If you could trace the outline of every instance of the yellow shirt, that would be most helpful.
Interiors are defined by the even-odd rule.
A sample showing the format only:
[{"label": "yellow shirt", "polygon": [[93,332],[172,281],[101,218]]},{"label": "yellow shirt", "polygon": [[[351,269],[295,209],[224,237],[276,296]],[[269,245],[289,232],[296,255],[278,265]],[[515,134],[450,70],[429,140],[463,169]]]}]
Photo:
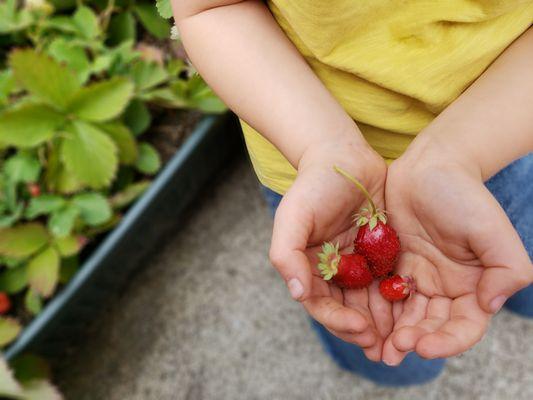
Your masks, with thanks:
[{"label": "yellow shirt", "polygon": [[[505,49],[533,23],[533,0],[293,0],[268,0],[268,6],[279,25],[299,50],[313,70],[357,124],[372,147],[388,161],[395,159],[403,153],[413,138],[470,85]],[[247,147],[255,170],[261,183],[281,194],[285,193],[295,179],[296,171],[278,150],[259,133],[241,120]]]}]

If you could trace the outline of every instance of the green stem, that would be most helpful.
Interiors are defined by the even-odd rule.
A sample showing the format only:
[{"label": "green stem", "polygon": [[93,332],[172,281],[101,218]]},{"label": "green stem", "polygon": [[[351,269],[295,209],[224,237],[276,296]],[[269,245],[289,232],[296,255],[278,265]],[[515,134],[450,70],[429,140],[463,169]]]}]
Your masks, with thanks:
[{"label": "green stem", "polygon": [[363,185],[363,184],[359,182],[356,178],[350,175],[350,174],[339,167],[338,166],[334,166],[334,170],[356,185],[357,188],[361,191],[368,201],[371,208],[371,216],[373,216],[377,214],[377,210],[373,201],[369,193]]}]

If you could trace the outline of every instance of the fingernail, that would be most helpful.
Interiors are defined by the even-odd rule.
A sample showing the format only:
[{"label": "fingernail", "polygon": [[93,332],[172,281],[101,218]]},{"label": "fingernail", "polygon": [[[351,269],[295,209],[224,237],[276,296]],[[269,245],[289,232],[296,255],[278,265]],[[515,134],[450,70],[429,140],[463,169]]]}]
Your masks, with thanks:
[{"label": "fingernail", "polygon": [[504,295],[499,295],[492,300],[489,305],[490,310],[494,313],[498,312],[506,301],[507,299],[508,298]]},{"label": "fingernail", "polygon": [[298,279],[294,278],[288,281],[287,285],[292,298],[295,300],[297,300],[302,296],[304,291],[303,287],[301,283]]},{"label": "fingernail", "polygon": [[392,361],[385,358],[382,360],[387,366],[391,366],[392,367],[397,365]]}]

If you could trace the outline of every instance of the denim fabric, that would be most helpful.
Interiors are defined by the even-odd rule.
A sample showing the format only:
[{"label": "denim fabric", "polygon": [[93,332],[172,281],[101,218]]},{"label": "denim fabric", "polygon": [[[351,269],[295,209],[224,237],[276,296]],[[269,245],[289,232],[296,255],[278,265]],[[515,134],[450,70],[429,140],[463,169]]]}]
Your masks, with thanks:
[{"label": "denim fabric", "polygon": [[[427,382],[437,377],[443,369],[445,363],[444,359],[430,360],[424,360],[414,353],[410,353],[398,367],[390,367],[381,362],[374,362],[367,359],[362,351],[358,346],[344,342],[327,331],[321,324],[312,319],[311,323],[325,349],[340,367],[369,379],[377,384],[385,386],[402,386],[420,384]],[[487,181],[486,186],[500,203],[518,232],[533,260],[533,153],[514,162]],[[516,294],[507,301],[505,307],[523,316],[533,317],[533,284]],[[273,215],[282,197],[282,196],[264,187],[262,192]]]}]

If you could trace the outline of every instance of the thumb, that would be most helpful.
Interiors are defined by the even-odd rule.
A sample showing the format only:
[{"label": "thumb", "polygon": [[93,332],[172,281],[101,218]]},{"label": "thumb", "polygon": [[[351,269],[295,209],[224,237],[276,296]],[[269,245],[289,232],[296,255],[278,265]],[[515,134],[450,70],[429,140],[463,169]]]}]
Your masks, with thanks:
[{"label": "thumb", "polygon": [[491,218],[493,226],[472,239],[471,243],[480,243],[477,249],[473,248],[478,255],[485,268],[478,284],[478,302],[483,310],[490,313],[496,313],[510,296],[533,282],[533,266],[518,234],[503,211],[499,209]]},{"label": "thumb", "polygon": [[302,207],[295,206],[289,197],[285,196],[281,202],[276,212],[274,223],[271,246],[269,254],[270,260],[273,265],[285,281],[292,298],[299,301],[307,300],[310,294],[311,290],[312,275],[310,262],[305,253],[309,237],[312,230],[312,216],[310,219]]}]

